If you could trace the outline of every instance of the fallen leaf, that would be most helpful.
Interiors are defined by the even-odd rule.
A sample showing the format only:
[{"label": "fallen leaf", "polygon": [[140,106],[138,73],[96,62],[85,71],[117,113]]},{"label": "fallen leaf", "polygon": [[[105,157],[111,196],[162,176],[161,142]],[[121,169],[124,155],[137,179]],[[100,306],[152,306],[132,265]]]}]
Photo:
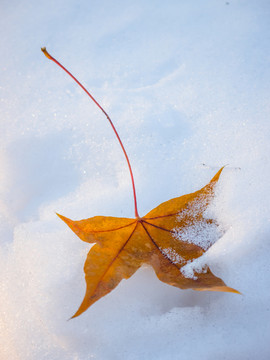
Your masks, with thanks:
[{"label": "fallen leaf", "polygon": [[194,273],[194,277],[187,277],[181,270],[186,264],[202,255],[206,249],[191,242],[181,240],[181,231],[186,230],[190,227],[202,223],[219,226],[213,219],[204,218],[204,214],[214,195],[214,189],[223,167],[204,188],[196,192],[172,199],[161,204],[152,210],[142,218],[124,218],[97,216],[84,220],[74,221],[58,214],[61,219],[69,226],[80,239],[89,243],[94,243],[89,252],[84,266],[86,285],[86,293],[82,303],[73,318],[78,316],[88,309],[91,305],[114,289],[122,279],[129,279],[144,263],[152,266],[158,278],[165,283],[184,289],[219,291],[239,293],[238,291],[226,286],[224,282],[210,271],[209,267],[205,267],[201,273]]},{"label": "fallen leaf", "polygon": [[137,202],[134,179],[128,155],[112,121],[107,113],[88,91],[64,66],[47,52],[46,47],[40,48],[47,58],[55,63],[61,68],[75,81],[106,116],[118,140],[126,159],[131,177],[134,201],[135,219],[98,216],[80,221],[73,221],[61,215],[57,214],[83,241],[96,244],[89,251],[84,267],[86,283],[86,293],[82,303],[73,318],[80,315],[99,299],[113,290],[122,279],[129,279],[144,263],[152,266],[158,278],[164,282],[182,289],[221,291],[239,293],[237,290],[227,287],[223,281],[214,275],[207,266],[197,271],[193,270],[191,274],[186,272],[186,267],[193,260],[201,256],[212,243],[212,239],[202,243],[196,243],[198,236],[208,226],[219,227],[215,220],[204,216],[210,202],[214,195],[214,188],[223,169],[222,167],[209,183],[199,191],[166,201],[158,206],[143,217],[138,216]]}]

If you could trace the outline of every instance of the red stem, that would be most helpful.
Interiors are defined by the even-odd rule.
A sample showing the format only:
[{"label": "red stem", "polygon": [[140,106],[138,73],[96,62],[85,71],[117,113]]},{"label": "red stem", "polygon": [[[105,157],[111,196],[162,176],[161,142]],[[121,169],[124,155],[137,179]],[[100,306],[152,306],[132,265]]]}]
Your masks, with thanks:
[{"label": "red stem", "polygon": [[59,62],[48,53],[45,47],[41,49],[46,57],[53,61],[60,67],[78,84],[92,100],[100,109],[105,115],[107,118],[117,138],[124,153],[128,166],[131,178],[132,184],[134,201],[135,213],[135,217],[139,219],[139,216],[137,206],[137,200],[136,195],[135,184],[132,170],[128,156],[122,142],[116,129],[112,121],[107,113],[88,91],[71,73]]}]

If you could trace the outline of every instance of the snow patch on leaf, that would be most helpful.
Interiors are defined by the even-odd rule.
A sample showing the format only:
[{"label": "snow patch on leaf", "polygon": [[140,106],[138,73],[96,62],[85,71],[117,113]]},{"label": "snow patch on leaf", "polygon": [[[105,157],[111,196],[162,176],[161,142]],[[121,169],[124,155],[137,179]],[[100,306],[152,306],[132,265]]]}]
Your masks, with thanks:
[{"label": "snow patch on leaf", "polygon": [[[184,221],[187,225],[174,228],[174,237],[179,240],[200,246],[205,251],[211,247],[220,237],[222,237],[225,231],[221,225],[215,220],[215,217],[211,208],[207,207],[207,199],[201,199],[202,201],[193,202],[191,207],[189,207],[180,213],[177,219],[181,224]],[[206,210],[203,209],[206,207]]]},{"label": "snow patch on leaf", "polygon": [[178,265],[182,264],[187,261],[181,256],[172,248],[164,248],[166,249],[162,249],[162,253],[166,255],[174,264],[178,264]]},{"label": "snow patch on leaf", "polygon": [[197,280],[198,278],[199,277],[195,275],[195,273],[198,274],[206,273],[207,269],[207,268],[203,262],[197,259],[196,260],[190,261],[187,262],[180,270],[183,275],[187,278],[194,279],[192,280]]},{"label": "snow patch on leaf", "polygon": [[202,249],[206,250],[210,247],[221,237],[222,233],[219,228],[215,223],[211,223],[204,219],[201,221],[192,225],[185,227],[181,229],[175,229],[175,237],[180,240],[200,246]]}]

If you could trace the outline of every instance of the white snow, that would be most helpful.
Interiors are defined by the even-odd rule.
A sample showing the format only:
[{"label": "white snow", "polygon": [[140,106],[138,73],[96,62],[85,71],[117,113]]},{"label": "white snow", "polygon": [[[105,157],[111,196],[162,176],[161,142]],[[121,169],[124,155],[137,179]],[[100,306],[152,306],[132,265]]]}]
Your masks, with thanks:
[{"label": "white snow", "polygon": [[180,255],[172,248],[168,247],[170,248],[161,248],[162,253],[167,257],[175,264],[181,264],[185,262],[185,259]]},{"label": "white snow", "polygon": [[[270,358],[270,219],[269,215],[270,139],[269,63],[270,57],[270,5],[268,0],[170,0],[166,1],[92,0],[3,1],[0,5],[1,22],[0,93],[1,106],[0,157],[0,285],[0,358],[11,360],[136,360],[196,360],[266,360]],[[42,46],[67,67],[92,93],[114,120],[132,163],[137,189],[139,212],[142,216],[163,201],[197,190],[206,184],[221,166],[228,164],[220,178],[213,211],[226,232],[200,259],[209,265],[213,273],[243,294],[183,291],[160,282],[150,268],[143,268],[76,319],[68,321],[80,304],[85,290],[83,266],[89,245],[79,240],[57,216],[55,211],[75,220],[98,215],[133,217],[134,210],[130,180],[124,157],[106,118],[67,75],[40,52]]]}]

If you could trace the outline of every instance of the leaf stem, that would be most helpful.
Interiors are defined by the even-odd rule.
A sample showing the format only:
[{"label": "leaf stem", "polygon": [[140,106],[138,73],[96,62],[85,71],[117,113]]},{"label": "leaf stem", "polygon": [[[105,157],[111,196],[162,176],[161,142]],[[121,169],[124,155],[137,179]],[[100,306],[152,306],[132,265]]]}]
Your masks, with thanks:
[{"label": "leaf stem", "polygon": [[112,121],[109,116],[106,112],[102,107],[88,91],[67,69],[59,62],[47,52],[46,47],[42,47],[44,48],[40,48],[46,57],[54,62],[68,74],[85,92],[98,107],[104,113],[108,120],[117,138],[124,153],[128,166],[131,178],[133,193],[134,200],[135,216],[136,218],[140,218],[139,217],[137,206],[137,200],[136,195],[135,184],[132,170],[129,159],[123,144],[117,131]]}]

